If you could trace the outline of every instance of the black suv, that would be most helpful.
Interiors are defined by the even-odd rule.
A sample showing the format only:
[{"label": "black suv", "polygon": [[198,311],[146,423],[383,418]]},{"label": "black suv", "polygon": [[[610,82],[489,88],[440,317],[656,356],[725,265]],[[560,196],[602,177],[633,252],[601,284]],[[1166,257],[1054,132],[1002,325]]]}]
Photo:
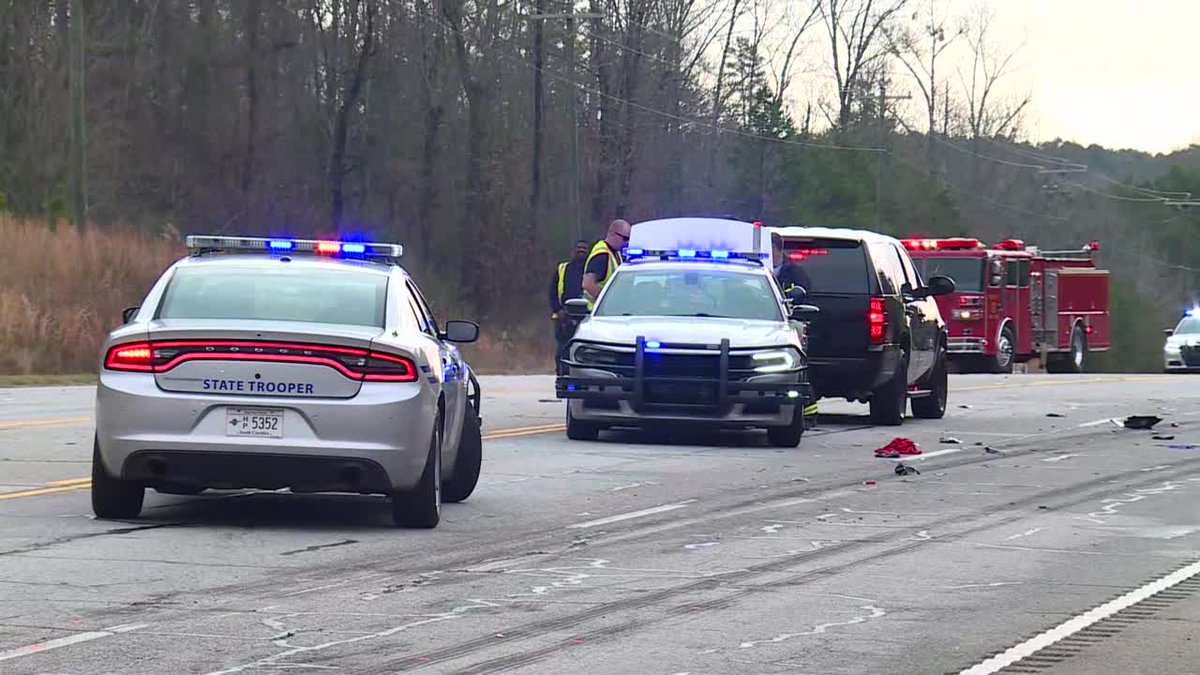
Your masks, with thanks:
[{"label": "black suv", "polygon": [[933,297],[954,292],[954,281],[938,275],[925,282],[920,276],[900,241],[884,235],[858,230],[797,227],[782,227],[771,229],[782,237],[785,256],[804,271],[798,276],[808,282],[807,301],[821,309],[808,329],[809,376],[817,397],[837,397],[869,403],[872,421],[879,425],[901,425],[910,398],[914,417],[937,419],[945,414],[948,387],[946,364],[947,329]]}]

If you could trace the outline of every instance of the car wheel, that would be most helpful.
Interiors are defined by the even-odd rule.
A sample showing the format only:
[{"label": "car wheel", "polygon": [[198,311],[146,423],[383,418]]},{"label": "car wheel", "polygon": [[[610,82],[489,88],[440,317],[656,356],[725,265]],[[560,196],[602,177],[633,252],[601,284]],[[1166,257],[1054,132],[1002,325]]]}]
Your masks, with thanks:
[{"label": "car wheel", "polygon": [[412,489],[393,493],[392,498],[393,519],[397,527],[420,529],[431,529],[438,526],[440,519],[441,497],[441,423],[439,419],[435,426],[430,443],[426,465],[419,481]]},{"label": "car wheel", "polygon": [[599,426],[592,424],[575,420],[572,413],[570,404],[568,402],[566,414],[566,429],[567,437],[572,440],[585,441],[596,441],[599,437]]},{"label": "car wheel", "polygon": [[136,518],[142,509],[144,500],[145,490],[141,485],[110,476],[104,466],[99,451],[98,438],[94,438],[94,448],[92,462],[91,500],[94,513],[98,518],[127,520]]},{"label": "car wheel", "polygon": [[873,392],[869,402],[871,419],[874,424],[888,426],[898,426],[902,424],[907,405],[907,375],[908,361],[905,357],[900,363],[892,379]]},{"label": "car wheel", "polygon": [[944,417],[948,396],[948,374],[945,350],[940,350],[925,387],[930,391],[928,396],[912,399],[912,410],[914,417],[925,419],[940,419]]},{"label": "car wheel", "polygon": [[1069,352],[1060,352],[1048,354],[1045,368],[1048,373],[1057,374],[1076,374],[1084,372],[1086,360],[1086,338],[1083,331],[1079,326],[1075,326],[1072,331]]},{"label": "car wheel", "polygon": [[451,477],[442,486],[442,501],[448,503],[456,503],[467,499],[474,491],[481,471],[482,457],[482,443],[479,417],[472,406],[468,404],[466,411],[454,468]]},{"label": "car wheel", "polygon": [[771,427],[767,429],[768,441],[772,447],[787,448],[794,448],[799,446],[805,429],[806,423],[803,411],[803,407],[798,405],[793,408],[793,419],[791,423],[785,426]]},{"label": "car wheel", "polygon": [[1011,374],[1013,371],[1016,340],[1015,335],[1010,325],[1005,325],[1001,332],[997,342],[997,354],[992,358],[991,369],[992,372],[998,374]]}]

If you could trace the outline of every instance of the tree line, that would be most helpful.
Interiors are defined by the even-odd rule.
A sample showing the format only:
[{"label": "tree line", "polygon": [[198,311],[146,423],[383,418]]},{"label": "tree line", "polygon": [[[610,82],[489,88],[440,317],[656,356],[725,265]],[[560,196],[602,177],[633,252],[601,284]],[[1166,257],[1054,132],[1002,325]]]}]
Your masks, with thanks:
[{"label": "tree line", "polygon": [[[963,10],[944,0],[71,0],[0,0],[0,210],[92,226],[307,235],[359,234],[403,242],[413,271],[437,276],[440,299],[501,322],[537,315],[546,273],[575,237],[596,238],[609,219],[685,214],[729,214],[771,222],[865,227],[897,234],[972,234],[990,240],[1017,236],[1050,248],[1099,239],[1136,325],[1160,323],[1197,288],[1199,210],[1189,204],[1200,189],[1200,148],[1163,157],[1055,142],[1036,145],[1023,141],[1030,97],[1015,94],[1020,46],[1001,41],[983,4]],[[812,95],[796,93],[800,76],[822,83]]]}]

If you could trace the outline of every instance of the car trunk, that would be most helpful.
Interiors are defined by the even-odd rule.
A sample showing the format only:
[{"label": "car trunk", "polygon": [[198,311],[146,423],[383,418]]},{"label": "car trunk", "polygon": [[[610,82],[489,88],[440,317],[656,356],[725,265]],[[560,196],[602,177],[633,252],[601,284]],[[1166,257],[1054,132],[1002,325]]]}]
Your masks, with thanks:
[{"label": "car trunk", "polygon": [[296,322],[169,319],[152,322],[148,334],[157,362],[154,375],[157,385],[164,391],[256,397],[293,398],[352,398],[359,392],[363,378],[353,370],[364,364],[373,339],[381,333],[380,328],[328,324],[312,325]]}]

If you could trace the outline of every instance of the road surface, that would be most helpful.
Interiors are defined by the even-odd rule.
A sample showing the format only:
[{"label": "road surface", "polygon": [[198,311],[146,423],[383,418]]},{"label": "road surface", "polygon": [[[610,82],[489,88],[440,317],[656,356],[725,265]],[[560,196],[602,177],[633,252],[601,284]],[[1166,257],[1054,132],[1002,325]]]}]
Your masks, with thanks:
[{"label": "road surface", "polygon": [[[908,420],[902,429],[869,427],[863,405],[823,402],[821,422],[794,451],[769,448],[761,435],[738,433],[675,438],[613,433],[594,443],[567,441],[549,377],[484,378],[485,466],[479,490],[465,503],[447,506],[436,531],[396,530],[382,498],[222,492],[189,498],[150,494],[140,521],[94,521],[87,496],[93,394],[89,388],[0,389],[0,673],[633,673],[653,675],[728,673],[1195,673],[1200,650],[1200,378],[1173,376],[952,376],[950,411],[942,421]],[[899,433],[918,441],[925,454],[902,461],[921,473],[902,476],[871,452]],[[1127,430],[1112,421],[1137,412],[1163,417],[1153,432]]]}]

